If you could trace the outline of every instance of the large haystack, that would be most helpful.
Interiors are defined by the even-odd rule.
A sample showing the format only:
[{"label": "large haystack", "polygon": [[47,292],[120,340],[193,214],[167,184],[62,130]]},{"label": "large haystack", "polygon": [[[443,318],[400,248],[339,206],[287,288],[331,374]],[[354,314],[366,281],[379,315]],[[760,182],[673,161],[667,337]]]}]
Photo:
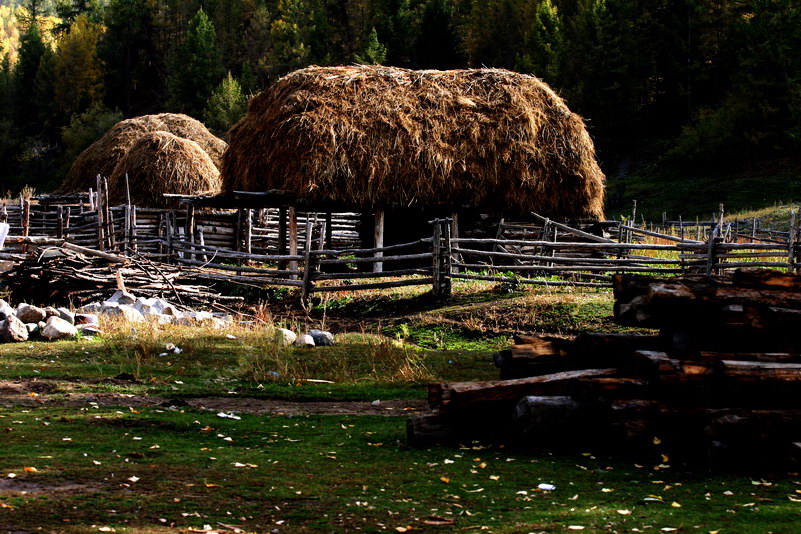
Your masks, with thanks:
[{"label": "large haystack", "polygon": [[466,205],[521,215],[533,211],[553,217],[602,217],[604,176],[596,162],[594,148],[581,117],[570,112],[562,99],[536,77],[495,69],[440,71],[417,71],[377,66],[311,67],[291,73],[251,101],[247,115],[233,127],[222,170],[225,191],[283,189],[311,199],[331,199],[369,206]]},{"label": "large haystack", "polygon": [[221,181],[219,171],[209,156],[196,142],[176,136],[168,132],[158,131],[142,135],[120,160],[109,178],[109,198],[112,205],[126,202],[126,174],[127,174],[132,204],[144,207],[173,207],[176,203],[161,196],[166,193],[177,194],[218,194],[221,189]]},{"label": "large haystack", "polygon": [[220,167],[223,152],[227,147],[226,143],[209,132],[202,123],[186,115],[178,114],[164,113],[156,115],[147,115],[124,120],[116,124],[105,135],[82,152],[75,161],[58,192],[65,193],[88,190],[95,187],[97,175],[109,177],[122,157],[145,134],[157,131],[170,132],[176,136],[194,141],[207,153],[216,166]]}]

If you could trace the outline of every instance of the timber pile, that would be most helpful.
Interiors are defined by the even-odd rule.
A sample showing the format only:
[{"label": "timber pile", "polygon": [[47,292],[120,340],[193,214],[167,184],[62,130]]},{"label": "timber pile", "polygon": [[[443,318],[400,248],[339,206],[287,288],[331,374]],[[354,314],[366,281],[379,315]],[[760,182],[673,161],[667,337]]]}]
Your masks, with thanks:
[{"label": "timber pile", "polygon": [[801,462],[801,342],[797,333],[801,328],[801,277],[767,270],[738,271],[729,278],[684,277],[672,279],[617,274],[614,279],[615,317],[620,324],[660,329],[654,335],[585,333],[571,339],[536,336],[516,336],[513,345],[493,357],[502,377],[500,381],[431,384],[428,400],[435,413],[410,418],[407,428],[410,444],[421,446],[486,440],[515,443],[540,449],[623,451],[653,459],[656,465],[665,465],[669,459],[710,464],[737,462],[781,464]]},{"label": "timber pile", "polygon": [[174,265],[156,263],[142,257],[125,257],[84,248],[68,243],[40,248],[32,245],[27,256],[3,274],[2,282],[8,289],[13,301],[60,306],[78,306],[92,301],[103,300],[118,289],[126,289],[139,295],[168,299],[183,309],[199,306],[230,312],[226,304],[242,301],[242,297],[224,296],[212,290],[208,280],[203,278],[202,274]]}]

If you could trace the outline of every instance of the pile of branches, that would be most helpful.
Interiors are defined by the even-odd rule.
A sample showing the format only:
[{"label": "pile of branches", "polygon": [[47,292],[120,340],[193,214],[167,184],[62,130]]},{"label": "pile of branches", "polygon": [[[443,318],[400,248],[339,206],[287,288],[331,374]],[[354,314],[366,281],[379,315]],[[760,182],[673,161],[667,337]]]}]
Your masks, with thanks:
[{"label": "pile of branches", "polygon": [[222,311],[232,311],[227,305],[242,301],[242,297],[226,296],[213,290],[213,284],[201,274],[180,266],[156,263],[140,256],[127,257],[92,250],[67,243],[57,246],[34,246],[29,249],[26,259],[15,264],[12,269],[3,274],[2,282],[8,289],[12,301],[46,305],[78,306],[90,302],[104,300],[118,289],[125,289],[137,295],[162,298],[188,309],[195,307],[213,308]]}]

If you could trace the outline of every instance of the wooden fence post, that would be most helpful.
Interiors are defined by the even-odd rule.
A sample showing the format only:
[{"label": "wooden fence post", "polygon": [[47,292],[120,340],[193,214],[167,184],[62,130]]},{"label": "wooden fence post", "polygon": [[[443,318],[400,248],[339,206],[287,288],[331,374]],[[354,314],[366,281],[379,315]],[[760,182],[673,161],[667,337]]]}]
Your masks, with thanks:
[{"label": "wooden fence post", "polygon": [[[30,199],[23,199],[21,196],[22,204],[22,210],[21,214],[22,220],[22,229],[23,237],[28,237],[30,229]],[[27,253],[27,244],[24,244],[22,248],[23,249],[23,253]]]},{"label": "wooden fence post", "polygon": [[308,298],[312,287],[313,287],[313,278],[312,273],[314,269],[312,263],[312,254],[311,256],[312,242],[313,224],[311,219],[307,217],[306,230],[306,237],[304,251],[304,262],[303,283],[301,299],[304,305],[308,302]]},{"label": "wooden fence post", "polygon": [[[382,248],[384,245],[384,233],[385,211],[381,209],[375,211],[374,240],[374,248]],[[378,273],[383,272],[383,262],[377,262],[373,264],[373,272]],[[379,251],[375,253],[375,257],[383,257],[383,251]]]},{"label": "wooden fence post", "polygon": [[[278,223],[278,254],[279,256],[287,254],[287,208],[283,207],[279,208]],[[278,270],[285,270],[287,267],[287,261],[278,261]]]},{"label": "wooden fence post", "polygon": [[[294,256],[298,255],[298,243],[297,212],[295,207],[289,207],[287,212],[288,216],[289,251],[289,255]],[[294,271],[298,271],[298,261],[289,261],[288,266],[289,270]],[[291,275],[291,279],[295,280],[298,278],[297,274]]]},{"label": "wooden fence post", "polygon": [[452,291],[452,260],[450,228],[450,219],[437,219],[433,221],[434,225],[434,229],[432,242],[433,268],[433,293],[436,298],[445,298],[450,296]]},{"label": "wooden fence post", "polygon": [[790,215],[790,224],[788,240],[788,262],[787,273],[795,273],[795,263],[796,259],[795,256],[796,234],[796,221],[797,215],[795,210],[791,210]]}]

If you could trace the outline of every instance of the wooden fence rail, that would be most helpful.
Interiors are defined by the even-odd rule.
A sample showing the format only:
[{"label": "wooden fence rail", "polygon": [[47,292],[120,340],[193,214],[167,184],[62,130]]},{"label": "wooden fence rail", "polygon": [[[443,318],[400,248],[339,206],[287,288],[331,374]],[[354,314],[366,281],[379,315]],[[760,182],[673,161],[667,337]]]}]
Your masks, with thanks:
[{"label": "wooden fence rail", "polygon": [[[609,233],[602,236],[536,215],[528,223],[502,221],[494,237],[459,237],[454,219],[431,220],[431,235],[408,243],[383,246],[383,235],[374,237],[379,246],[365,247],[361,236],[374,230],[359,213],[302,213],[290,208],[236,209],[232,210],[150,209],[129,205],[109,206],[104,181],[98,181],[98,190],[61,204],[58,199],[6,201],[0,202],[0,221],[8,224],[11,230],[0,260],[21,261],[28,245],[66,242],[79,249],[138,255],[181,266],[213,282],[226,281],[263,286],[274,285],[301,288],[304,297],[315,293],[429,285],[438,297],[450,294],[452,280],[476,280],[541,285],[609,286],[612,273],[713,274],[743,267],[766,267],[801,272],[800,223],[794,216],[787,232],[762,228],[758,220],[729,222],[722,221],[722,208],[717,221],[664,221],[657,228],[610,222],[602,223]],[[503,225],[511,238],[504,238]]]}]

